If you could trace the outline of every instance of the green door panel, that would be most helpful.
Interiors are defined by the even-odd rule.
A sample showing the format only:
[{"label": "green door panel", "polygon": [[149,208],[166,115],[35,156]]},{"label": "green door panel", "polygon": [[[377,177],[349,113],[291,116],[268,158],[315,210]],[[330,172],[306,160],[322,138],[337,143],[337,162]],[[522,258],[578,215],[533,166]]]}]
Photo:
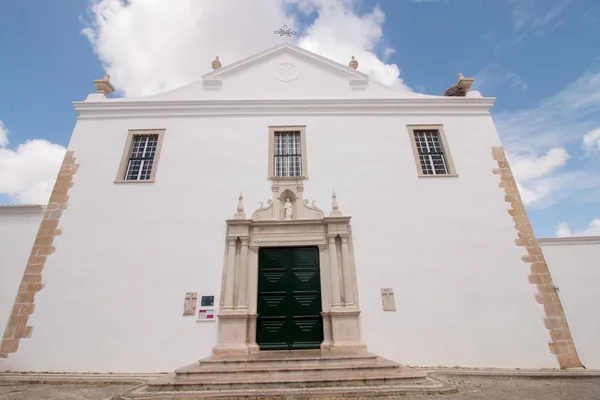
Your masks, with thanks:
[{"label": "green door panel", "polygon": [[321,313],[322,308],[321,301],[318,249],[314,247],[295,247],[293,248],[260,248],[259,253],[259,270],[257,311],[259,315],[257,323],[257,342],[262,350],[318,349],[323,339],[323,329]]}]

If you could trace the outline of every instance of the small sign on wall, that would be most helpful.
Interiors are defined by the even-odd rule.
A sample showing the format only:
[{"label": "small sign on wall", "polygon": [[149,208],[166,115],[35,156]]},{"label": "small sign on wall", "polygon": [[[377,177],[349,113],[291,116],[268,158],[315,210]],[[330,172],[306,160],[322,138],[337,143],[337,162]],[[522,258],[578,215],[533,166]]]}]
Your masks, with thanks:
[{"label": "small sign on wall", "polygon": [[215,318],[215,310],[213,309],[203,309],[201,308],[198,313],[198,320],[214,320]]},{"label": "small sign on wall", "polygon": [[201,296],[200,308],[198,312],[198,316],[197,321],[200,322],[210,322],[215,321],[214,296]]},{"label": "small sign on wall", "polygon": [[384,311],[396,311],[395,301],[393,288],[382,288],[381,291],[383,310]]},{"label": "small sign on wall", "polygon": [[201,307],[213,307],[214,305],[214,296],[201,296]]}]

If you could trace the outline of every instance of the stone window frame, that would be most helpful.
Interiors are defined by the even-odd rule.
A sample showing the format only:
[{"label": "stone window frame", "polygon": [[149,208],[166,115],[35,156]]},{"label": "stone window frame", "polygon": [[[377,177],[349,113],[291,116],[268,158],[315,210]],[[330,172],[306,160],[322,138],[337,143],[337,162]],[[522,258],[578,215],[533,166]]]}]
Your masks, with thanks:
[{"label": "stone window frame", "polygon": [[[454,177],[458,177],[446,136],[444,128],[442,124],[419,125],[407,125],[408,133],[419,178],[433,178]],[[447,174],[424,174],[421,165],[414,135],[414,130],[420,130],[423,129],[438,130],[440,140],[443,148],[443,152],[448,172]]]},{"label": "stone window frame", "polygon": [[[299,179],[308,179],[307,166],[306,136],[306,125],[291,125],[289,126],[269,126],[269,137],[268,170],[268,179],[272,180]],[[302,161],[301,164],[301,176],[276,176],[274,173],[274,149],[275,133],[282,131],[300,131],[300,144]]]},{"label": "stone window frame", "polygon": [[[158,166],[164,136],[166,129],[130,129],[128,132],[120,163],[115,181],[115,183],[154,183]],[[138,135],[158,135],[157,147],[155,153],[151,170],[150,179],[144,180],[129,180],[125,179],[125,174],[131,153],[132,150],[133,138]]]}]

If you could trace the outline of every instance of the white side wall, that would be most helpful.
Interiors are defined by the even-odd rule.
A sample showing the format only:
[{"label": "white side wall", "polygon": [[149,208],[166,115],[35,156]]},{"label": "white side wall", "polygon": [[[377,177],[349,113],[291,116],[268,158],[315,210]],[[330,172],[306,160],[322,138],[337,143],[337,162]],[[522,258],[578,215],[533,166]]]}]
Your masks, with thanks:
[{"label": "white side wall", "polygon": [[[0,363],[0,369],[65,371],[169,371],[209,355],[216,339],[216,324],[195,322],[195,318],[182,316],[185,292],[219,296],[224,250],[225,221],[235,213],[238,193],[243,189],[247,215],[272,195],[267,177],[268,125],[306,125],[309,179],[305,185],[305,196],[328,211],[334,187],[343,213],[352,217],[363,339],[371,351],[409,365],[427,365],[501,367],[557,367],[556,359],[548,352],[548,334],[543,325],[543,310],[534,299],[535,286],[528,283],[528,266],[520,261],[523,250],[515,245],[516,232],[506,206],[490,148],[500,145],[490,116],[297,116],[146,118],[78,120],[69,150],[73,150],[79,167],[70,194],[69,206],[59,223],[64,233],[56,239],[57,250],[48,260],[43,277],[46,287],[36,295],[36,310],[30,319],[35,331],[32,338],[22,342],[18,352]],[[155,183],[114,184],[115,177],[129,128],[166,128]],[[418,178],[406,124],[443,124],[459,178]],[[398,312],[382,312],[380,292],[383,287],[394,287]]]},{"label": "white side wall", "polygon": [[600,336],[600,318],[598,317],[600,308],[600,237],[580,237],[578,238],[540,239],[540,243],[555,284],[559,290],[559,294],[567,319],[577,352],[583,365],[589,369],[600,369],[600,347],[598,343]]},{"label": "white side wall", "polygon": [[0,207],[0,332],[4,331],[13,306],[24,271],[43,215],[43,208],[31,207],[24,208],[18,207]]}]

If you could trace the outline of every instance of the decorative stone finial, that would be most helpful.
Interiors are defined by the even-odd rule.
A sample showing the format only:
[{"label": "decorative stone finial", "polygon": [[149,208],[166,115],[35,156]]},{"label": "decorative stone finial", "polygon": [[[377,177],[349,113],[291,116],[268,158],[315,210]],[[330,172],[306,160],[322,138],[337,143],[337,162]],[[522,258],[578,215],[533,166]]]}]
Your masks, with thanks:
[{"label": "decorative stone finial", "polygon": [[246,218],[246,214],[244,213],[243,196],[242,192],[240,192],[240,194],[238,198],[237,212],[234,215],[234,219],[244,219]]},{"label": "decorative stone finial", "polygon": [[243,195],[241,191],[240,194],[238,198],[238,202],[237,211],[239,213],[243,213],[244,211],[243,199]]},{"label": "decorative stone finial", "polygon": [[111,84],[110,79],[110,75],[106,74],[104,78],[99,80],[94,80],[94,83],[97,89],[98,89],[98,93],[101,93],[105,95],[108,94],[113,93],[115,90],[114,86]]},{"label": "decorative stone finial", "polygon": [[332,211],[330,212],[330,216],[335,217],[342,216],[342,213],[339,209],[339,207],[335,190],[333,190],[332,199]]},{"label": "decorative stone finial", "polygon": [[357,68],[359,64],[357,60],[356,60],[354,56],[352,56],[351,60],[348,65],[350,67],[354,69],[358,69]]},{"label": "decorative stone finial", "polygon": [[215,70],[221,68],[222,65],[220,61],[218,56],[217,55],[215,59],[212,63],[212,67],[214,71]]},{"label": "decorative stone finial", "polygon": [[465,78],[462,73],[458,73],[458,82],[454,85],[447,89],[443,96],[452,97],[464,97],[469,91],[471,87],[474,82],[474,78]]}]

